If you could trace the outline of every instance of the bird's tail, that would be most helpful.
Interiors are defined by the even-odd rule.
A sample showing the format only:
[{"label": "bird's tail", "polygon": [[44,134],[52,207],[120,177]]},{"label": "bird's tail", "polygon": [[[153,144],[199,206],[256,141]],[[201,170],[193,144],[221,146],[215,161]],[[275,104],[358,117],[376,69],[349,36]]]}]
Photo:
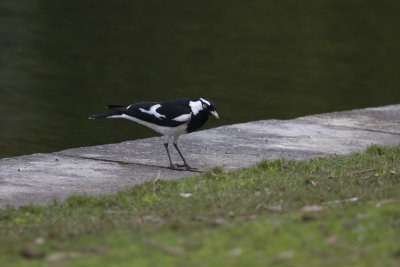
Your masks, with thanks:
[{"label": "bird's tail", "polygon": [[88,118],[90,119],[94,119],[105,118],[109,118],[114,116],[121,115],[121,113],[117,112],[109,112],[111,113],[106,113],[93,115]]},{"label": "bird's tail", "polygon": [[107,108],[113,110],[114,112],[105,113],[93,115],[88,118],[91,119],[107,118],[111,118],[117,116],[122,115],[125,110],[126,110],[127,106],[117,105],[107,105]]}]

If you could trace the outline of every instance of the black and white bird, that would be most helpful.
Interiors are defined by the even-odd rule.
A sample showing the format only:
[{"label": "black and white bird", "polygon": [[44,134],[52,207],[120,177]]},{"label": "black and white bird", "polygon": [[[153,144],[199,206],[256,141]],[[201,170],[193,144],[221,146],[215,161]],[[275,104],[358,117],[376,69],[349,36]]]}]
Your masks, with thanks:
[{"label": "black and white bird", "polygon": [[[108,118],[121,118],[128,119],[148,127],[164,136],[163,142],[166,149],[170,164],[170,168],[176,170],[180,167],[184,167],[188,170],[193,170],[186,161],[178,147],[177,143],[178,139],[181,135],[195,131],[205,124],[210,114],[219,118],[216,108],[213,102],[206,98],[190,98],[186,99],[177,99],[164,102],[143,102],[132,104],[128,106],[116,105],[107,105],[107,108],[114,111],[107,113],[99,114],[90,116],[89,119]],[[168,147],[170,139],[172,138],[173,144],[183,161],[184,165],[173,165]]]}]

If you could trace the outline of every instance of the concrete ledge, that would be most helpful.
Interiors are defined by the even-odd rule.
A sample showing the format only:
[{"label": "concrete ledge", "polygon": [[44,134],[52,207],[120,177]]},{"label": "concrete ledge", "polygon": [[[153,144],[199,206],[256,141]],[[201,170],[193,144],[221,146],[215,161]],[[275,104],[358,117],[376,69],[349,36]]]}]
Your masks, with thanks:
[{"label": "concrete ledge", "polygon": [[[251,166],[263,159],[289,158],[299,160],[322,156],[341,155],[363,150],[371,144],[394,145],[400,143],[400,104],[380,107],[308,116],[290,120],[266,120],[230,125],[189,134],[180,138],[180,147],[190,165],[203,171],[217,165],[229,170]],[[193,172],[168,170],[168,160],[160,138],[155,137],[114,144],[70,149],[48,154],[36,154],[10,158],[0,159],[0,207],[8,204],[17,206],[32,203],[47,203],[54,198],[63,199],[74,193],[100,194],[113,192],[156,177],[159,172],[162,179],[173,179],[197,174]],[[173,160],[179,163],[179,155],[171,148]]]}]

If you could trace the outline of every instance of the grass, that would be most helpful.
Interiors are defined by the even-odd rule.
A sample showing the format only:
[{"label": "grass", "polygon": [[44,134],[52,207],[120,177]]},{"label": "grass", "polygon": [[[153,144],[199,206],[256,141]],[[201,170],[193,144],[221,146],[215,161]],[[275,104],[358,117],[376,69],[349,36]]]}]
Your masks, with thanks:
[{"label": "grass", "polygon": [[55,202],[48,206],[33,205],[16,208],[10,207],[0,210],[0,266],[89,266],[93,265],[132,266],[317,266],[325,265],[338,266],[400,266],[400,146],[390,147],[371,146],[363,153],[302,161],[290,161],[286,160],[264,161],[254,167],[226,173],[221,168],[216,167],[201,175],[170,181],[158,179],[132,187],[112,195],[92,196],[73,195],[62,203]]}]

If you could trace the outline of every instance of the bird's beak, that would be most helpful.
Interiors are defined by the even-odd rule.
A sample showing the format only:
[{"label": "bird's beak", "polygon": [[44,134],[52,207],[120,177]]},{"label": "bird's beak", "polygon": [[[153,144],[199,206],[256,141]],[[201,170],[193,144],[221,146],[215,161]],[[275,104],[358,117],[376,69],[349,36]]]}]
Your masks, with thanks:
[{"label": "bird's beak", "polygon": [[210,113],[215,117],[218,119],[219,119],[219,116],[217,112],[215,111],[211,111]]}]

